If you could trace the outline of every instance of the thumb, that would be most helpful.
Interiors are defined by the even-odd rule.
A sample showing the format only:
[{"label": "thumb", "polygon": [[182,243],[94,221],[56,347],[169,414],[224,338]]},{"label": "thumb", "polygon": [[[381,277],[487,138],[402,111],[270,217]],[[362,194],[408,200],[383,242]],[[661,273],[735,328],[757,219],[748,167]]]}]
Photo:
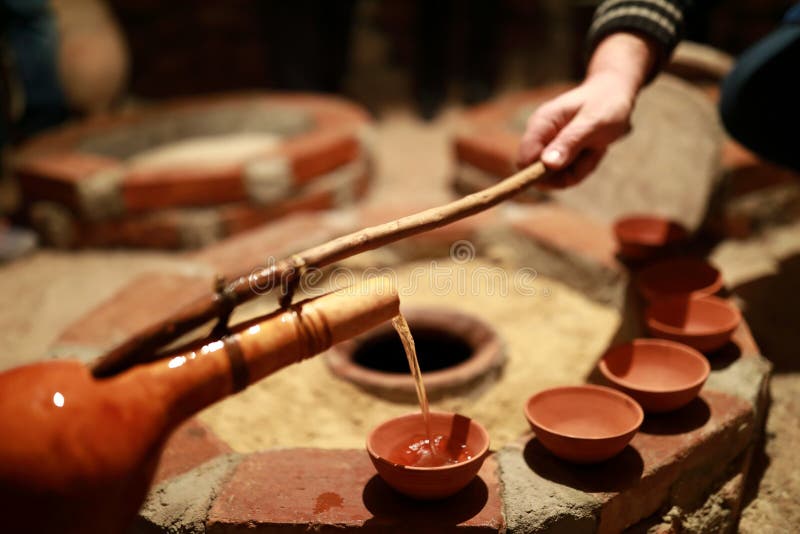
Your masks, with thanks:
[{"label": "thumb", "polygon": [[571,164],[587,145],[594,129],[592,123],[578,116],[574,119],[557,135],[555,139],[544,148],[541,158],[544,164],[549,168],[556,170],[561,170]]}]

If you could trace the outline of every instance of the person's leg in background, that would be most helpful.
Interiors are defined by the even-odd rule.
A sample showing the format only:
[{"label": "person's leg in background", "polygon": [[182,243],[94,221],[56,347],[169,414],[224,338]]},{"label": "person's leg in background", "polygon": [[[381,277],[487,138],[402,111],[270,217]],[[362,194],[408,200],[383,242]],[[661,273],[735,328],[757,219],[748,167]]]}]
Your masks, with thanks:
[{"label": "person's leg in background", "polygon": [[782,25],[775,31],[742,54],[733,70],[723,82],[720,104],[720,112],[723,123],[732,137],[767,160],[800,171],[800,4],[790,11]]}]

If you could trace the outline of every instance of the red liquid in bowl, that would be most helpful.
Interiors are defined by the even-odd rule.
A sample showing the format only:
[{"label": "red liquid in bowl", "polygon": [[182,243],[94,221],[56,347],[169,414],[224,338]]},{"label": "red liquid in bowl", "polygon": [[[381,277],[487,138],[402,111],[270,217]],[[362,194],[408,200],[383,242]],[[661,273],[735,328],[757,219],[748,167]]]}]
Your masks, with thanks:
[{"label": "red liquid in bowl", "polygon": [[472,459],[472,453],[465,444],[451,444],[446,436],[435,434],[432,447],[429,439],[423,435],[414,435],[393,449],[387,458],[390,462],[411,467],[441,467],[447,465],[452,465]]}]

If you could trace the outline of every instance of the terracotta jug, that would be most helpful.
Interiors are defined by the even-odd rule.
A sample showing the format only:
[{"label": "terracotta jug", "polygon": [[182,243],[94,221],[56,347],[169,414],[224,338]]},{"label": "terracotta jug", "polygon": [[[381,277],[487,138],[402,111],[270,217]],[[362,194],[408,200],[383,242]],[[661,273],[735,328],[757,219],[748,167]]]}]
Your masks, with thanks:
[{"label": "terracotta jug", "polygon": [[0,513],[6,532],[123,532],[136,513],[147,492],[162,447],[170,432],[182,421],[203,408],[292,363],[307,358],[396,316],[400,308],[396,291],[384,280],[374,280],[360,287],[350,288],[307,301],[233,328],[231,335],[204,343],[106,379],[96,379],[82,363],[68,360],[52,361],[17,368],[0,374]]}]

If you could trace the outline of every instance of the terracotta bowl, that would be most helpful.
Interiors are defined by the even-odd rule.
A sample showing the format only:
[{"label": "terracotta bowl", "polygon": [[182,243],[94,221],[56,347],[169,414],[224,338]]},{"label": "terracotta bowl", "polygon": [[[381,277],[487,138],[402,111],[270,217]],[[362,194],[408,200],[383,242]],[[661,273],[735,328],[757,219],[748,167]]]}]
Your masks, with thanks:
[{"label": "terracotta bowl", "polygon": [[723,285],[721,273],[705,259],[686,257],[659,261],[643,269],[638,276],[637,282],[639,290],[644,298],[649,301],[673,298],[689,299],[712,295],[721,289]]},{"label": "terracotta bowl", "polygon": [[488,454],[489,448],[489,435],[483,426],[468,417],[451,413],[431,412],[431,432],[435,435],[440,434],[449,438],[451,446],[465,445],[472,454],[471,459],[440,467],[414,467],[403,465],[391,460],[398,447],[402,447],[413,435],[426,435],[422,413],[409,414],[386,421],[374,429],[368,437],[366,446],[370,457],[380,477],[389,485],[399,492],[413,498],[427,500],[444,498],[453,495],[468,485],[475,477]]},{"label": "terracotta bowl", "polygon": [[620,248],[620,255],[626,259],[639,260],[651,258],[671,246],[686,240],[689,232],[680,224],[666,218],[650,215],[631,215],[619,219],[614,223],[613,230]]},{"label": "terracotta bowl", "polygon": [[540,443],[557,457],[576,463],[595,463],[611,458],[623,450],[638,430],[643,420],[643,410],[632,398],[625,394],[610,388],[590,385],[551,388],[540,392],[528,399],[524,409],[526,417]]},{"label": "terracotta bowl", "polygon": [[646,324],[651,334],[657,337],[681,342],[703,352],[711,352],[720,348],[729,342],[734,332],[741,322],[741,313],[735,305],[726,300],[714,296],[688,300],[665,300],[653,302],[646,312]]},{"label": "terracotta bowl", "polygon": [[616,387],[633,397],[647,412],[665,412],[674,410],[686,405],[696,397],[709,375],[710,365],[704,356],[692,348],[677,342],[658,339],[638,339],[631,342],[615,346],[605,354],[599,364],[600,372]]}]

